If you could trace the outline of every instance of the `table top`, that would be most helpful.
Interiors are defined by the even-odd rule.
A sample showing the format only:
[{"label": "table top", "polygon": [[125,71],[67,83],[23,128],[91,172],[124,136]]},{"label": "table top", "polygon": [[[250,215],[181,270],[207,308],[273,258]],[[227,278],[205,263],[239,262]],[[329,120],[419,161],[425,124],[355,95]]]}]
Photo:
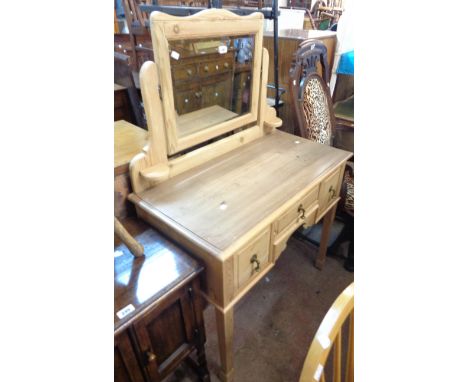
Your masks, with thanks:
[{"label": "table top", "polygon": [[214,248],[213,255],[220,255],[223,251],[307,187],[312,186],[320,181],[334,168],[343,163],[350,157],[352,153],[317,143],[278,130],[195,168],[183,173],[137,195],[140,205],[155,215],[163,216],[191,236],[195,235],[205,247]]},{"label": "table top", "polygon": [[[315,38],[319,39],[332,37],[336,37],[336,32],[328,30],[314,30],[292,29],[283,29],[278,31],[278,37],[281,39],[292,39],[303,40],[311,38]],[[273,38],[273,32],[267,31],[269,32],[264,32],[264,37]]]},{"label": "table top", "polygon": [[124,120],[114,121],[114,176],[128,171],[128,166],[131,159],[137,154],[142,151],[142,148],[146,145],[148,133],[147,131]]},{"label": "table top", "polygon": [[[135,218],[128,218],[121,221],[133,237],[143,245],[145,250],[145,257],[135,258],[128,249],[119,239],[115,237],[114,250],[114,334],[120,332],[133,322],[139,315],[155,304],[171,290],[182,282],[188,282],[203,270],[202,266],[189,256],[180,248],[171,242],[145,223]],[[128,313],[119,318],[117,313],[122,311]]]}]

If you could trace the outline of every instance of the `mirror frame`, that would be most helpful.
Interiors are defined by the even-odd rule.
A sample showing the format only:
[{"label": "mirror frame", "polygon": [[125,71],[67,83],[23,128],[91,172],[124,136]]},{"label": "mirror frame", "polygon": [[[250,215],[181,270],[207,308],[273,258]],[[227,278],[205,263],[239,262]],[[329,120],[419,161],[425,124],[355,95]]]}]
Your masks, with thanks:
[{"label": "mirror frame", "polygon": [[[162,100],[163,115],[166,134],[167,155],[172,155],[226,133],[254,122],[258,122],[260,79],[262,60],[263,34],[263,14],[258,11],[247,16],[240,16],[226,10],[218,9],[214,13],[212,9],[207,9],[190,16],[178,17],[156,11],[151,13],[150,22],[154,56],[160,78],[160,96]],[[227,36],[243,36],[248,35],[254,37],[254,43],[250,105],[250,111],[244,114],[187,136],[179,137],[177,131],[173,87],[170,63],[169,41],[189,39],[226,37]]]}]

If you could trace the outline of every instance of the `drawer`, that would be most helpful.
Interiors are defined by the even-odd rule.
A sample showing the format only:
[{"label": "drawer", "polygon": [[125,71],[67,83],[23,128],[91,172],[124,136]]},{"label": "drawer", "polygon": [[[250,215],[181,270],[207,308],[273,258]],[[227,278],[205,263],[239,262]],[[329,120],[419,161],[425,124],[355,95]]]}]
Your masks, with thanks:
[{"label": "drawer", "polygon": [[231,71],[233,70],[232,60],[230,60],[228,56],[227,59],[222,59],[214,61],[210,61],[202,63],[200,63],[199,69],[200,77],[204,77]]},{"label": "drawer", "polygon": [[341,185],[340,180],[340,173],[341,168],[338,169],[323,181],[322,181],[320,185],[319,198],[319,216],[339,197]]},{"label": "drawer", "polygon": [[275,236],[281,236],[286,229],[292,224],[298,227],[303,224],[305,215],[314,207],[318,197],[318,186],[313,188],[313,189],[297,202],[282,215],[278,219],[275,223]]},{"label": "drawer", "polygon": [[247,285],[257,275],[263,271],[267,265],[271,262],[269,258],[270,234],[270,230],[269,228],[260,234],[256,240],[251,243],[237,255],[237,273],[238,289],[240,289]]},{"label": "drawer", "polygon": [[297,219],[285,229],[281,233],[280,235],[275,235],[273,243],[272,250],[273,261],[276,262],[280,255],[284,250],[286,248],[287,242],[296,229],[303,225],[307,227],[314,224],[316,219],[318,209],[318,205],[316,201],[315,201],[312,206],[307,208],[304,214],[304,218]]},{"label": "drawer", "polygon": [[178,91],[175,91],[175,107],[178,114],[181,115],[194,111],[199,110],[201,105],[201,91],[190,90],[182,92]]},{"label": "drawer", "polygon": [[188,80],[192,79],[198,75],[197,73],[197,69],[196,65],[192,64],[194,65],[175,66],[173,69],[173,81],[175,82]]}]

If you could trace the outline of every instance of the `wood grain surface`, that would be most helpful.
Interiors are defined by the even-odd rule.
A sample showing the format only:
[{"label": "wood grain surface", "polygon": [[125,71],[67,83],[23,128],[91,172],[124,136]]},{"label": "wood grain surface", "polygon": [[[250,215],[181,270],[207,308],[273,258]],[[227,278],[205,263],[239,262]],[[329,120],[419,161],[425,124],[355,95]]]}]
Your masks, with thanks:
[{"label": "wood grain surface", "polygon": [[154,188],[146,190],[138,195],[147,206],[180,225],[209,244],[223,251],[250,231],[260,222],[276,211],[299,193],[314,184],[318,184],[329,171],[347,160],[351,156],[348,152],[312,142],[280,131],[270,134],[224,155],[166,181]]},{"label": "wood grain surface", "polygon": [[124,120],[114,121],[114,176],[128,171],[129,162],[135,155],[142,151],[142,148],[146,145],[148,132]]}]

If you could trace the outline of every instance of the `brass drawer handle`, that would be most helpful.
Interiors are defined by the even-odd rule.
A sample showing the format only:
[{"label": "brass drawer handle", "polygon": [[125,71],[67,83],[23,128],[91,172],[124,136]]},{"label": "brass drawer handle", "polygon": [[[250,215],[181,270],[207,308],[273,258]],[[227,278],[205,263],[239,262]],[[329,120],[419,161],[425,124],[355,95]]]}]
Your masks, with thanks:
[{"label": "brass drawer handle", "polygon": [[260,263],[257,258],[257,254],[255,254],[251,257],[250,262],[251,264],[255,263],[255,266],[254,271],[257,272],[259,271],[260,267]]},{"label": "brass drawer handle", "polygon": [[330,199],[333,199],[334,198],[336,194],[336,190],[334,190],[333,186],[330,186],[329,191],[328,190],[329,194],[331,192],[332,194]]},{"label": "brass drawer handle", "polygon": [[304,209],[302,204],[300,204],[300,205],[297,212],[302,214],[300,216],[301,219],[305,219],[305,209]]},{"label": "brass drawer handle", "polygon": [[155,354],[149,351],[146,351],[147,362],[149,363],[151,362],[155,362],[157,358]]},{"label": "brass drawer handle", "polygon": [[209,68],[207,65],[204,67],[204,71],[207,72],[208,72]]},{"label": "brass drawer handle", "polygon": [[192,70],[190,69],[189,70],[188,68],[187,73],[190,77],[192,74]]}]

